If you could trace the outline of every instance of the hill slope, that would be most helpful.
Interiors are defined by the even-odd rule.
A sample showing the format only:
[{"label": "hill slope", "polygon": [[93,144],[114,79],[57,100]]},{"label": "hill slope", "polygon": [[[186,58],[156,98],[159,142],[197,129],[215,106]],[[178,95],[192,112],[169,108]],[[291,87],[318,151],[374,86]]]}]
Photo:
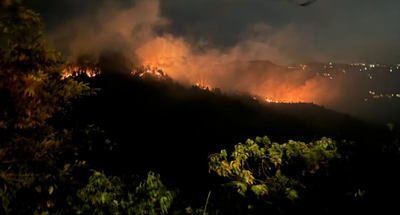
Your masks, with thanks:
[{"label": "hill slope", "polygon": [[[101,154],[102,159],[95,159],[94,165],[104,169],[107,173],[120,174],[131,174],[144,173],[150,170],[160,173],[164,182],[171,187],[180,187],[183,196],[190,198],[203,198],[211,188],[219,186],[220,182],[216,177],[208,173],[207,158],[210,154],[217,152],[224,148],[231,150],[234,145],[247,139],[266,135],[276,142],[285,142],[290,139],[308,142],[326,136],[338,140],[344,139],[362,142],[372,142],[380,138],[388,129],[312,104],[278,104],[268,105],[262,104],[248,96],[239,96],[229,97],[218,92],[208,91],[195,87],[188,89],[169,80],[144,79],[134,76],[116,75],[108,74],[90,78],[78,77],[96,88],[102,88],[98,95],[73,102],[74,109],[71,116],[82,121],[96,124],[106,131],[110,139],[118,144],[114,150],[107,154]],[[204,200],[195,200],[200,203]]]}]

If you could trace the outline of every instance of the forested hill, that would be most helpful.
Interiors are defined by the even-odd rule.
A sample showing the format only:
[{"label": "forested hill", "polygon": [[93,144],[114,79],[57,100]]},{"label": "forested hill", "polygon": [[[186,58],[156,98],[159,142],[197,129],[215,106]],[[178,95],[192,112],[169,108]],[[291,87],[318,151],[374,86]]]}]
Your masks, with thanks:
[{"label": "forested hill", "polygon": [[[124,62],[100,56],[97,65],[90,62],[86,65],[65,64],[60,53],[50,48],[41,37],[43,29],[39,14],[25,8],[19,0],[9,0],[0,2],[0,36],[6,44],[0,42],[0,182],[0,214],[136,214],[140,215],[171,214],[200,215],[320,214],[390,214],[397,210],[400,190],[398,167],[400,163],[400,134],[397,124],[380,125],[334,111],[309,103],[284,104],[269,97],[264,104],[254,96],[242,91],[227,96],[219,89],[208,89],[203,80],[195,87],[185,87],[176,83],[156,67],[123,68]],[[250,63],[256,67],[249,75],[259,79],[259,72],[274,64],[259,61]],[[396,122],[396,116],[386,112]]]},{"label": "forested hill", "polygon": [[265,105],[249,96],[227,96],[217,90],[203,90],[197,87],[193,87],[188,89],[170,80],[160,80],[149,77],[144,79],[136,76],[108,74],[97,76],[93,78],[77,77],[89,83],[92,88],[101,88],[98,94],[73,102],[73,111],[69,114],[78,120],[95,124],[105,131],[108,137],[118,145],[108,154],[99,161],[90,162],[100,168],[106,169],[106,173],[115,174],[143,173],[150,170],[160,173],[167,184],[172,187],[178,187],[184,192],[203,192],[191,196],[204,198],[205,189],[210,189],[211,185],[219,186],[220,183],[215,183],[208,172],[207,158],[210,154],[218,152],[224,148],[230,150],[239,142],[244,142],[249,138],[266,135],[276,142],[285,142],[290,139],[308,142],[319,139],[324,136],[337,140],[355,140],[359,142],[373,142],[384,137],[388,131],[387,127],[374,125],[344,114],[338,113],[313,104],[277,104]]}]

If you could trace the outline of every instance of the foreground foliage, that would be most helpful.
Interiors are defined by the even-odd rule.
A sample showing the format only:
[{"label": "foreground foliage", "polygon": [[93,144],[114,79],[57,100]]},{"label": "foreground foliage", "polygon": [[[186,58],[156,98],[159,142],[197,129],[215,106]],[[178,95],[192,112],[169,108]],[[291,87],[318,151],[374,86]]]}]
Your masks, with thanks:
[{"label": "foreground foliage", "polygon": [[138,184],[128,184],[123,182],[120,177],[112,176],[108,177],[98,172],[94,172],[93,176],[90,177],[89,182],[84,188],[79,190],[77,194],[80,200],[80,204],[73,204],[77,214],[84,214],[97,212],[99,214],[145,214],[154,215],[167,213],[172,201],[172,193],[166,189],[166,188],[159,179],[159,175],[150,172],[145,180]]},{"label": "foreground foliage", "polygon": [[38,14],[23,7],[19,1],[13,0],[0,0],[0,24],[1,32],[0,39],[6,42],[0,46],[0,194],[1,205],[0,214],[69,214],[73,213],[108,214],[149,214],[166,213],[172,201],[171,193],[166,189],[157,176],[152,173],[141,183],[135,185],[132,180],[124,182],[118,177],[108,177],[95,171],[91,172],[86,160],[92,148],[100,144],[109,144],[110,141],[97,137],[102,131],[92,125],[81,125],[68,121],[67,114],[71,100],[95,93],[88,85],[69,78],[62,79],[62,70],[64,62],[60,54],[46,45],[41,39],[41,32],[43,27]]},{"label": "foreground foliage", "polygon": [[[248,139],[245,144],[239,143],[229,157],[225,149],[218,153],[214,154],[209,157],[209,166],[210,170],[215,172],[220,176],[230,178],[228,185],[236,188],[238,193],[244,196],[251,194],[254,195],[265,203],[278,205],[286,200],[295,203],[300,199],[303,193],[310,192],[313,188],[308,186],[310,179],[313,175],[327,175],[329,167],[334,160],[340,158],[335,142],[328,138],[322,138],[321,140],[306,144],[305,142],[292,141],[282,144],[271,142],[269,137],[257,137],[255,141]],[[253,206],[249,205],[250,209]]]}]

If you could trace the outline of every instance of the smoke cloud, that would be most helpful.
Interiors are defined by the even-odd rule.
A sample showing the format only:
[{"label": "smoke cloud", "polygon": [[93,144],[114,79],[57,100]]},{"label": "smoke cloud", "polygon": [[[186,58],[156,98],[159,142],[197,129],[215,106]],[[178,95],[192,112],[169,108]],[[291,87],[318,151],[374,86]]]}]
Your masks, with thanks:
[{"label": "smoke cloud", "polygon": [[[278,100],[311,102],[329,106],[338,98],[343,90],[334,86],[334,81],[304,72],[302,69],[288,69],[286,65],[293,62],[293,58],[299,59],[303,52],[314,53],[318,50],[304,50],[300,47],[306,47],[314,38],[307,38],[300,29],[308,28],[308,25],[286,25],[282,27],[276,27],[260,22],[248,25],[240,34],[239,38],[234,45],[222,48],[203,38],[195,39],[174,34],[171,29],[171,20],[161,14],[160,0],[139,0],[128,2],[122,5],[109,1],[103,1],[91,15],[79,16],[66,21],[56,28],[49,32],[48,37],[52,44],[65,55],[70,62],[77,62],[83,56],[88,56],[101,65],[103,70],[123,71],[127,72],[135,66],[144,65],[157,66],[175,80],[188,86],[201,82],[229,93],[238,92],[248,92],[252,94]],[[318,55],[307,54],[302,60],[311,61],[320,59]],[[339,76],[335,83],[341,81]]]}]

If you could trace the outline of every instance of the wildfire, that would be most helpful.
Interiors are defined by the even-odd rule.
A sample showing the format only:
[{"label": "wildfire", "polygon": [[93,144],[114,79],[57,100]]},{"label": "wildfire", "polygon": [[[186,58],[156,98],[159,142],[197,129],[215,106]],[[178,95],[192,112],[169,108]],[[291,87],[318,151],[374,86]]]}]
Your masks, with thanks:
[{"label": "wildfire", "polygon": [[264,99],[263,100],[267,103],[279,103],[292,104],[296,103],[298,104],[303,103],[301,104],[306,103],[313,103],[311,102],[299,101],[295,101],[281,100],[266,98]]},{"label": "wildfire", "polygon": [[[95,76],[100,74],[101,72],[97,65],[91,66],[77,66],[73,64],[68,64],[62,71],[62,79],[64,79],[70,77],[76,77],[83,74],[87,75],[89,77],[95,77]],[[167,77],[167,76],[163,71],[162,69],[158,68],[158,66],[141,66],[134,68],[131,72],[132,75],[137,75],[140,77],[142,77],[146,75],[150,75],[154,77],[162,78],[163,77]]]},{"label": "wildfire", "polygon": [[64,79],[70,77],[75,77],[84,74],[88,76],[89,77],[94,77],[102,72],[100,70],[96,65],[90,67],[88,66],[84,67],[76,66],[73,64],[68,64],[62,71],[62,79]]},{"label": "wildfire", "polygon": [[157,66],[153,66],[147,65],[149,66],[141,66],[134,68],[131,72],[132,75],[137,75],[140,77],[142,77],[146,75],[151,75],[155,77],[161,78],[166,76],[162,69],[161,69]]},{"label": "wildfire", "polygon": [[[86,66],[80,67],[73,64],[68,64],[63,70],[62,80],[69,77],[75,77],[84,74],[90,77],[94,77],[100,74],[101,72],[97,65]],[[145,66],[139,66],[131,70],[131,75],[145,78],[147,76],[151,77],[160,78],[158,79],[168,78],[168,75],[160,68],[156,65],[149,65]],[[288,104],[299,103],[312,103],[299,100],[294,100],[293,93],[285,95],[282,99],[274,99],[270,97],[256,96],[250,94],[254,100],[259,100],[264,102],[267,104],[273,104],[284,103]],[[205,82],[203,78],[200,78],[200,81],[194,84],[193,86],[203,90],[207,90],[212,91],[213,89],[209,84]]]},{"label": "wildfire", "polygon": [[278,101],[279,100],[269,99],[268,98],[264,100],[269,103],[282,103]]},{"label": "wildfire", "polygon": [[205,83],[201,82],[199,83],[200,82],[196,83],[193,85],[203,90],[211,90],[212,89],[211,86]]}]

